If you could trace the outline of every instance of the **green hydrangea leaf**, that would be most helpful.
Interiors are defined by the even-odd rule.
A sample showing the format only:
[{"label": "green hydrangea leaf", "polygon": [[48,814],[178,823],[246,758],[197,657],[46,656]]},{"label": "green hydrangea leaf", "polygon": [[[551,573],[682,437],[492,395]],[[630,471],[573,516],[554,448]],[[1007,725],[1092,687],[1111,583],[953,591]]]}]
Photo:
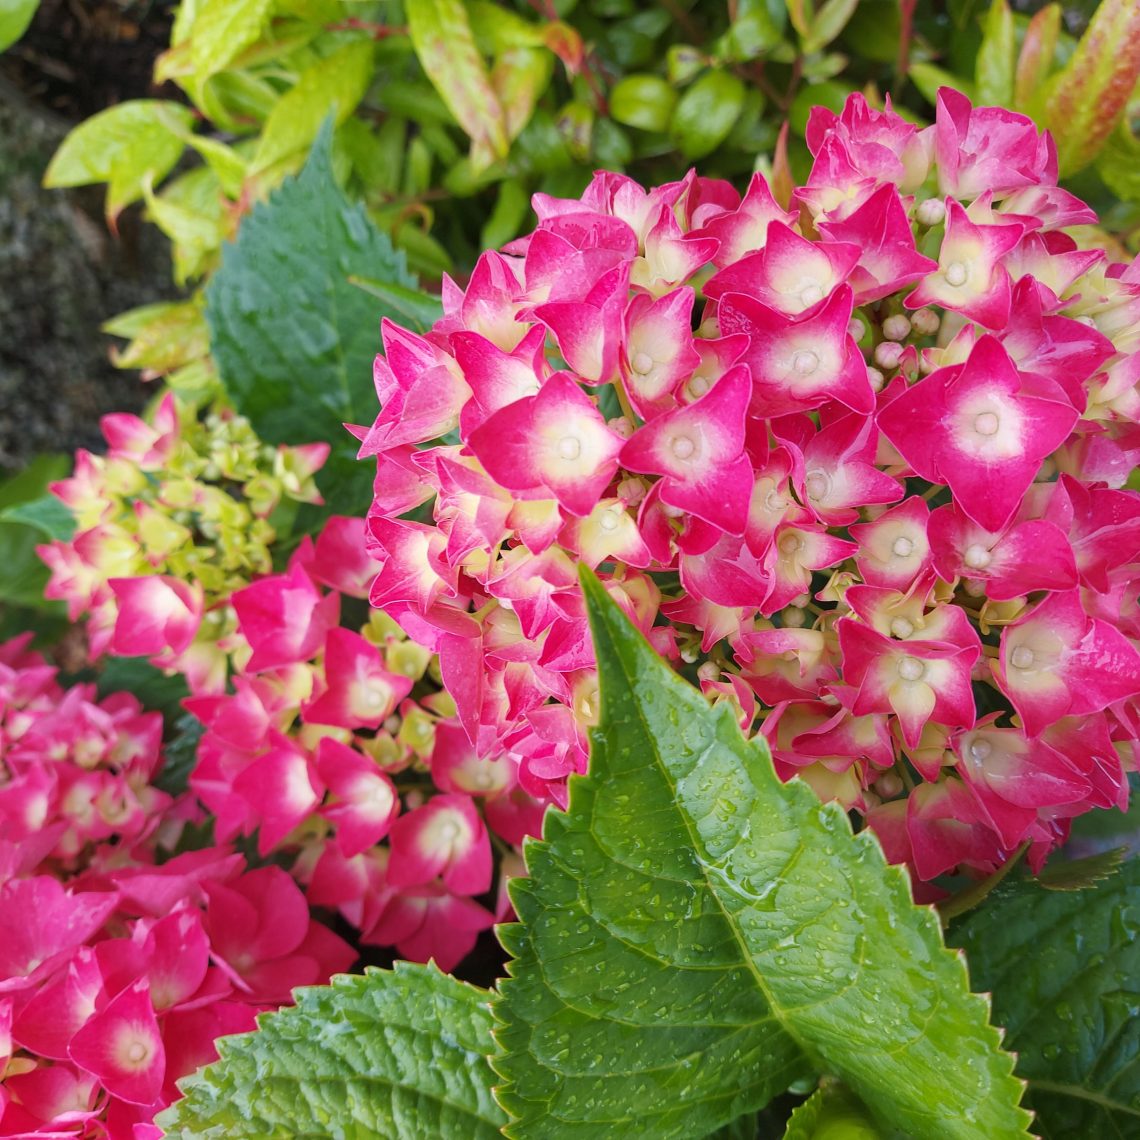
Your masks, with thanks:
[{"label": "green hydrangea leaf", "polygon": [[885,1140],[885,1133],[879,1128],[849,1091],[834,1082],[828,1082],[815,1091],[809,1099],[794,1111],[788,1121],[783,1140]]},{"label": "green hydrangea leaf", "polygon": [[405,257],[371,221],[361,205],[351,203],[334,181],[331,152],[331,124],[326,123],[303,170],[244,218],[236,242],[223,247],[221,265],[205,291],[211,348],[227,392],[261,437],[272,444],[330,440],[334,451],[317,481],[331,508],[343,512],[365,509],[371,497],[371,465],[354,461],[357,445],[342,424],[372,424],[377,411],[371,364],[379,347],[379,323],[384,315],[402,320],[401,309],[354,286],[349,278],[367,276],[412,291],[418,282],[406,267]]},{"label": "green hydrangea leaf", "polygon": [[1029,1080],[1027,1102],[1037,1113],[1033,1131],[1045,1140],[1070,1140],[1074,1137],[1112,1137],[1117,1140],[1140,1136],[1140,863],[1133,859],[1107,880],[1077,892],[1049,891],[1030,881],[1007,886],[951,929],[950,942],[966,949],[974,984],[992,991],[995,1020],[1005,1026],[1008,1046],[1018,1054],[1017,1074]]},{"label": "green hydrangea leaf", "polygon": [[626,1134],[691,1140],[762,1106],[796,1080],[823,1071],[841,1079],[880,1121],[920,1140],[1023,1137],[1030,1117],[1017,1106],[1022,1091],[981,998],[970,993],[964,961],[944,947],[936,914],[912,903],[905,871],[887,864],[872,834],[854,835],[838,804],[822,805],[805,783],[781,784],[762,743],[745,741],[727,704],[715,708],[660,660],[591,574],[583,574],[602,689],[600,725],[593,734],[589,776],[571,779],[568,811],[547,814],[543,841],[526,845],[530,877],[511,883],[519,923],[500,932],[514,958],[496,1004],[500,1103],[512,1115],[508,1137],[583,1140]]},{"label": "green hydrangea leaf", "polygon": [[485,1057],[492,1047],[488,993],[441,973],[437,968],[400,962],[393,971],[370,969],[363,975],[338,975],[329,986],[297,989],[296,1006],[259,1017],[259,1031],[220,1040],[220,1060],[180,1083],[185,1096],[155,1120],[168,1137],[190,1140],[365,1140],[439,1140],[444,1137],[483,1140],[499,1137],[504,1116],[490,1095],[491,1072]]}]

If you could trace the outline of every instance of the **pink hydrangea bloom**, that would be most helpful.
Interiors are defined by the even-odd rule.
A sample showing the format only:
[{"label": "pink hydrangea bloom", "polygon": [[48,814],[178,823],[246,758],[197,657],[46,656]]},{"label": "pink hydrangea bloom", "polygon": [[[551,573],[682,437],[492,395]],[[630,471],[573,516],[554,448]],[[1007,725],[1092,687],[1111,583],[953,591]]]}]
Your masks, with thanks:
[{"label": "pink hydrangea bloom", "polygon": [[[436,653],[460,716],[439,734],[440,789],[470,792],[475,777],[564,803],[566,777],[586,766],[586,731],[597,715],[594,664],[573,564],[587,562],[664,657],[695,670],[710,700],[730,700],[747,729],[770,739],[779,769],[863,814],[892,857],[926,880],[951,870],[986,874],[1026,843],[1034,867],[1064,838],[1073,815],[1125,800],[1140,716],[1139,495],[1122,485],[1140,456],[1140,270],[1079,249],[1065,228],[1093,220],[1090,210],[1058,186],[1055,147],[1028,119],[942,91],[934,126],[922,129],[854,94],[841,113],[814,111],[806,134],[815,165],[788,213],[757,174],[744,197],[696,175],[648,192],[624,176],[600,172],[577,201],[536,196],[537,229],[505,250],[483,255],[465,291],[447,281],[444,317],[422,337],[387,326],[376,371],[382,408],[362,450],[393,476],[379,483],[366,541],[380,566],[371,601]],[[392,825],[393,877],[400,883],[465,867],[478,831],[418,807]],[[379,928],[413,946],[447,902],[446,877],[430,897],[386,912]],[[431,374],[430,414],[412,420],[400,411]]]}]

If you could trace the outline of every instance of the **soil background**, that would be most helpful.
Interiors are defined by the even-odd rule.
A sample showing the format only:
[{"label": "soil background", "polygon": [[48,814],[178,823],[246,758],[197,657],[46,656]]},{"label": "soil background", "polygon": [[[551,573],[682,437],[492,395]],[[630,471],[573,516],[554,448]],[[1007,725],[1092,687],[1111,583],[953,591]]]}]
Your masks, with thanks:
[{"label": "soil background", "polygon": [[114,339],[99,331],[102,322],[130,308],[173,296],[167,240],[132,207],[120,215],[118,236],[109,233],[103,215],[103,188],[97,186],[68,191],[46,190],[39,184],[50,158],[68,130],[95,113],[130,98],[178,98],[176,88],[155,89],[151,80],[152,63],[168,42],[174,3],[115,0],[44,0],[25,38],[0,56],[0,474],[21,468],[37,451],[71,452],[78,447],[102,450],[98,418],[109,411],[139,409],[151,393],[134,372],[116,371],[109,358]]}]

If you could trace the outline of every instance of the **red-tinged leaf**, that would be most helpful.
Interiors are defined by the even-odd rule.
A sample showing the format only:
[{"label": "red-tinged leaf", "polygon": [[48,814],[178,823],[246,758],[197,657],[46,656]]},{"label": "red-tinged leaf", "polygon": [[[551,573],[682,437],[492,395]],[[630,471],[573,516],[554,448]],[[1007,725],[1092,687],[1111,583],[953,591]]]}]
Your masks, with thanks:
[{"label": "red-tinged leaf", "polygon": [[1096,157],[1122,117],[1129,98],[1140,77],[1140,5],[1134,0],[1104,0],[1094,16],[1069,63],[1057,78],[1046,103],[1045,120],[1057,143],[1060,173],[1064,176],[1083,168]]},{"label": "red-tinged leaf", "polygon": [[789,124],[786,120],[780,130],[774,152],[770,185],[774,199],[784,210],[788,209],[795,186],[788,157],[787,145],[789,129]]},{"label": "red-tinged leaf", "polygon": [[480,170],[508,154],[510,144],[505,115],[485,63],[477,48],[466,9],[461,0],[410,0],[406,8],[411,39],[425,72],[454,116],[472,140],[472,165]]},{"label": "red-tinged leaf", "polygon": [[1016,66],[1014,86],[1014,107],[1020,111],[1035,115],[1042,85],[1048,74],[1053,62],[1061,24],[1062,10],[1058,3],[1050,3],[1035,14],[1028,24]]}]

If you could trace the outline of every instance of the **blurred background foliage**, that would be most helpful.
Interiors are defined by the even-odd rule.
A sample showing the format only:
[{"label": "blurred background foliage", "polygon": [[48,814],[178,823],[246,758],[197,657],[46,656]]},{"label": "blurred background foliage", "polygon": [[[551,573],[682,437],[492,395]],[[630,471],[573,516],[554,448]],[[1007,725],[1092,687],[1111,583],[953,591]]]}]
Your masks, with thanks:
[{"label": "blurred background foliage", "polygon": [[[338,180],[406,254],[410,268],[427,280],[468,271],[481,249],[502,245],[528,226],[530,194],[577,195],[596,168],[625,171],[646,185],[676,179],[693,163],[705,174],[744,182],[752,171],[784,162],[779,133],[787,122],[786,164],[793,181],[805,177],[811,159],[801,137],[812,105],[838,108],[853,89],[927,122],[938,86],[951,84],[981,103],[1000,104],[1029,114],[1056,133],[1065,178],[1100,211],[1109,230],[1131,250],[1140,242],[1140,146],[1132,131],[1139,112],[1140,6],[1131,0],[1070,5],[974,0],[538,0],[529,4],[475,0],[184,0],[174,11],[169,47],[154,63],[163,98],[123,102],[88,119],[68,137],[46,173],[50,187],[105,181],[108,219],[136,200],[173,244],[175,276],[186,285],[209,275],[246,209],[302,166],[324,118],[335,115],[334,159]],[[149,365],[128,351],[124,366]]]}]

